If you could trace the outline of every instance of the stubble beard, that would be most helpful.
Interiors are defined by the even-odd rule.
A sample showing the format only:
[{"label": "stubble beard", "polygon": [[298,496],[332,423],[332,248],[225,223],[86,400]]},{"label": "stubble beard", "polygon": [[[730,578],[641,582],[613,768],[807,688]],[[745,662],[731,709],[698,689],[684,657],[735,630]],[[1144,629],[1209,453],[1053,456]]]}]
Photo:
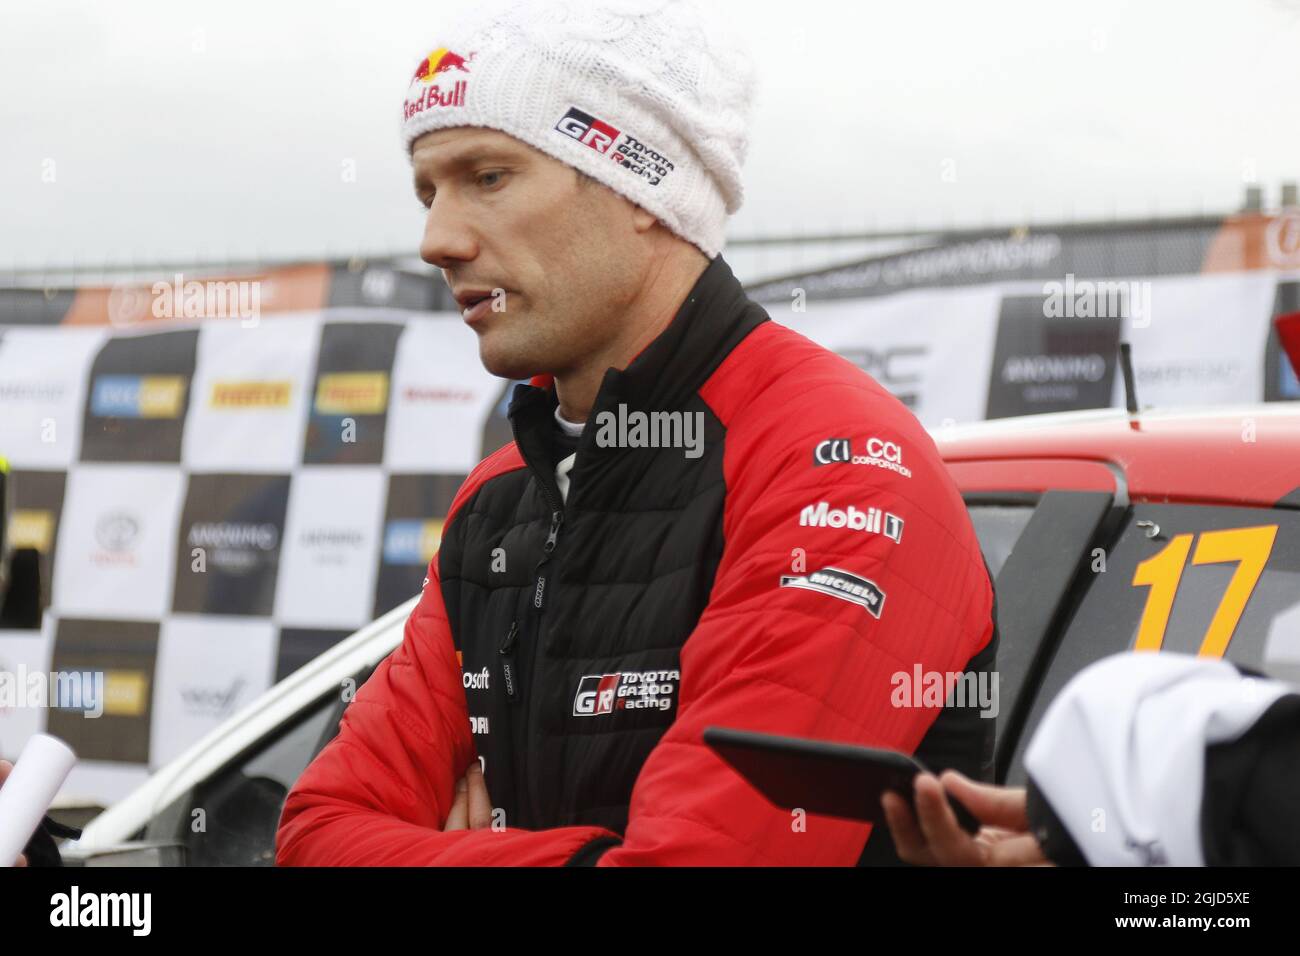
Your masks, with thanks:
[{"label": "stubble beard", "polygon": [[479,335],[480,360],[487,371],[497,377],[514,380],[525,380],[550,371],[555,362],[555,344],[549,340],[553,337],[542,327],[545,320],[537,316],[517,313],[503,314],[489,318],[488,326]]}]

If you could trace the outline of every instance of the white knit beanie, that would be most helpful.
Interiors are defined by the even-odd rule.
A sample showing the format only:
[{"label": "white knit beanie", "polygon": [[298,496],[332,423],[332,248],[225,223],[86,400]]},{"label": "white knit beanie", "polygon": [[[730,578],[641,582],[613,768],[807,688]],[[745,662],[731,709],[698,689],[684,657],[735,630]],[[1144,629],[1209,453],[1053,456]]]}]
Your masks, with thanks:
[{"label": "white knit beanie", "polygon": [[696,0],[515,0],[486,7],[436,36],[436,49],[420,63],[405,98],[402,133],[408,157],[414,140],[428,131],[476,125],[501,130],[594,178],[656,216],[666,226],[713,258],[722,250],[727,216],[736,212],[744,201],[741,168],[746,157],[754,75],[753,64],[745,48]]}]

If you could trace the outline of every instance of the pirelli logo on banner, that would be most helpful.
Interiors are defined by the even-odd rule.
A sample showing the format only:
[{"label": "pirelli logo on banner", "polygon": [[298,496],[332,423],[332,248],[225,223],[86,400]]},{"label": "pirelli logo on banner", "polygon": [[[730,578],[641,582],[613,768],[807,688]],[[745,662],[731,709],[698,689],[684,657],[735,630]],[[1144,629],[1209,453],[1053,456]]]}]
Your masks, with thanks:
[{"label": "pirelli logo on banner", "polygon": [[315,403],[316,413],[331,415],[350,415],[383,414],[387,409],[389,390],[389,375],[385,372],[348,372],[322,374],[318,381]]},{"label": "pirelli logo on banner", "polygon": [[288,381],[231,381],[214,383],[210,400],[210,407],[224,409],[264,408],[287,407],[291,401],[292,383]]}]

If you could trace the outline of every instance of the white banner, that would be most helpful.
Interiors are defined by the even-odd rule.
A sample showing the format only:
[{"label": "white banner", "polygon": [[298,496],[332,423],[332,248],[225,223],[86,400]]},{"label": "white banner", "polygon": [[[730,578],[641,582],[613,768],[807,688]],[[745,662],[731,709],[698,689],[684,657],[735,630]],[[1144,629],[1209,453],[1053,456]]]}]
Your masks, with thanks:
[{"label": "white banner", "polygon": [[152,716],[150,765],[157,767],[165,764],[199,738],[244,707],[271,686],[275,669],[275,632],[269,621],[177,616],[163,623],[159,640]]},{"label": "white banner", "polygon": [[373,468],[338,466],[303,468],[296,476],[290,497],[274,615],[280,626],[356,628],[370,620],[379,554],[385,484],[383,473]]},{"label": "white banner", "polygon": [[32,329],[22,327],[0,330],[0,456],[28,468],[65,468],[75,460],[80,443],[89,365],[106,336],[102,329]]},{"label": "white banner", "polygon": [[170,609],[177,525],[185,477],[175,466],[82,464],[69,473],[63,517],[60,526],[53,589],[53,611],[62,616],[143,620],[158,620]]},{"label": "white banner", "polygon": [[183,445],[183,462],[195,471],[287,472],[299,463],[309,400],[305,383],[310,383],[319,337],[319,317],[287,316],[264,321],[246,329],[240,322],[208,323],[200,337],[197,363]]}]

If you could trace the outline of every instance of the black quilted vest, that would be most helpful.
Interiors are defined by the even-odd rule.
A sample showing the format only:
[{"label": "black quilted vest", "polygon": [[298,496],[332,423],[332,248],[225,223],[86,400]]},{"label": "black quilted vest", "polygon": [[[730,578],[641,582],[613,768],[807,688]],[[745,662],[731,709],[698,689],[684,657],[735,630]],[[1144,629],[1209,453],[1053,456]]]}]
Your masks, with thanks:
[{"label": "black quilted vest", "polygon": [[[696,393],[736,345],[766,318],[719,256],[710,264],[670,326],[625,370],[607,371],[588,422],[605,410],[702,412],[705,425],[703,456],[692,460],[677,449],[598,447],[596,428],[589,423],[579,444],[567,502],[562,502],[554,475],[554,392],[525,385],[517,386],[508,414],[525,467],[489,479],[461,506],[445,528],[439,563],[442,591],[464,672],[471,725],[494,806],[504,810],[507,827],[540,828],[584,824],[624,831],[632,787],[644,761],[676,715],[680,649],[706,606],[722,551],[724,430]],[[580,712],[599,687],[601,676],[630,673],[662,675],[653,705],[599,716]]]}]

